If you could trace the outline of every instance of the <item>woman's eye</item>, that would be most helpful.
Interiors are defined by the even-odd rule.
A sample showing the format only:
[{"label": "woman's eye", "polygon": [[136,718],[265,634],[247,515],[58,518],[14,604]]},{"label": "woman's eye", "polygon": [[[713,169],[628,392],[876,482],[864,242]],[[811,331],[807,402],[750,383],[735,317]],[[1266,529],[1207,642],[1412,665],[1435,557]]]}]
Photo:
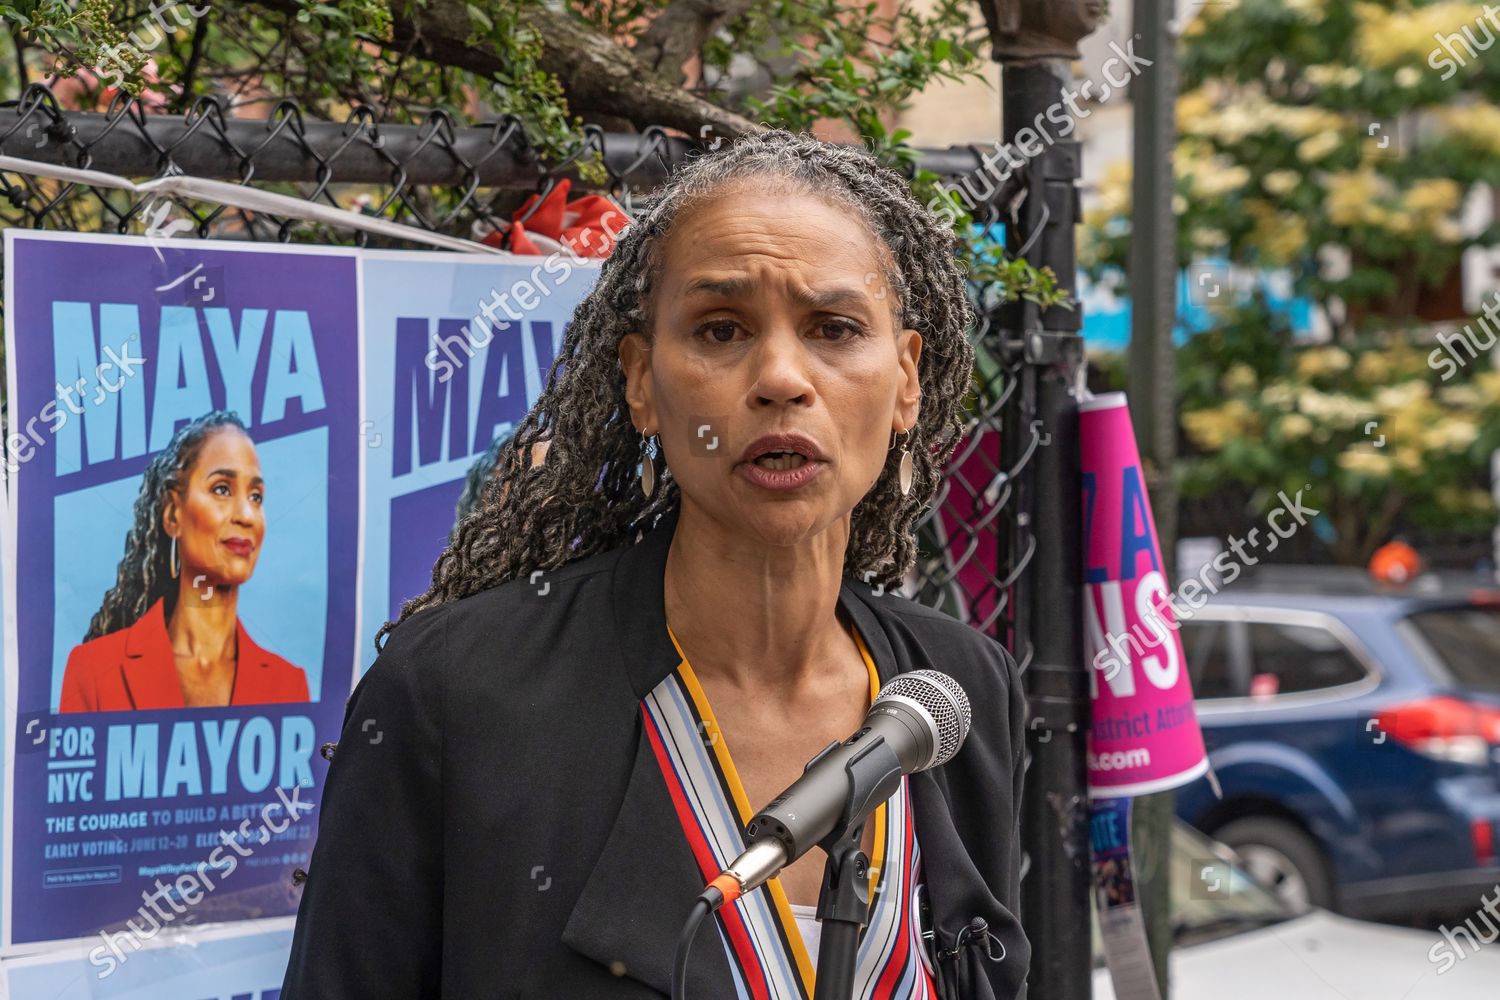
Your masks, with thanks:
[{"label": "woman's eye", "polygon": [[863,334],[863,328],[854,322],[845,320],[829,320],[819,325],[829,339],[851,339]]},{"label": "woman's eye", "polygon": [[[703,336],[717,343],[728,343],[733,340],[736,324],[732,321],[720,320],[706,323],[698,328],[695,332],[695,336]],[[719,335],[727,330],[727,337]]]},{"label": "woman's eye", "polygon": [[223,482],[214,484],[214,485],[211,489],[217,496],[227,496],[231,493],[228,484]]},{"label": "woman's eye", "polygon": [[264,500],[264,495],[258,491],[252,491],[251,497],[254,502],[259,505],[263,504]]},{"label": "woman's eye", "polygon": [[[865,331],[861,325],[851,320],[826,320],[818,324],[818,330],[825,339],[837,341],[851,339],[863,335]],[[738,324],[734,321],[723,320],[706,323],[698,328],[693,335],[719,343],[729,343],[733,341]]]}]

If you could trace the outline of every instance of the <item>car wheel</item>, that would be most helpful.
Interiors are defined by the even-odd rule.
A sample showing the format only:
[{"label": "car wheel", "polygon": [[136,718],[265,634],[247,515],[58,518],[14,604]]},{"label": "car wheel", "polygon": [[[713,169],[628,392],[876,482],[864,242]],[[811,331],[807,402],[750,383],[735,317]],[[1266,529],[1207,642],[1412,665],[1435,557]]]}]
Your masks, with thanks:
[{"label": "car wheel", "polygon": [[1246,871],[1296,912],[1304,912],[1313,907],[1331,908],[1333,896],[1328,866],[1315,842],[1297,826],[1289,821],[1268,817],[1250,817],[1230,822],[1213,833],[1214,838],[1234,849],[1241,858]]}]

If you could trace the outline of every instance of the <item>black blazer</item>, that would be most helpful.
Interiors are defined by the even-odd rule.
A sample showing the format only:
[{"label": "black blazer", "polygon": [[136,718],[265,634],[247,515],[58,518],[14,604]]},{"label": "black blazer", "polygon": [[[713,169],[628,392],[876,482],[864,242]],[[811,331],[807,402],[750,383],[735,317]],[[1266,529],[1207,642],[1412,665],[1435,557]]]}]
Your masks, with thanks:
[{"label": "black blazer", "polygon": [[[396,631],[351,695],[318,810],[319,832],[303,888],[281,1000],[526,998],[656,1000],[668,994],[676,938],[703,883],[643,730],[641,700],[680,663],[665,626],[662,574],[678,511],[672,510],[638,541],[414,615]],[[865,638],[883,684],[897,673],[929,666],[949,673],[965,688],[975,712],[967,742],[950,764],[910,777],[916,834],[922,848],[943,1000],[1023,999],[1031,949],[1019,923],[1019,814],[1023,769],[1025,703],[1016,664],[999,643],[945,614],[846,578],[837,605]],[[694,1000],[733,996],[726,959],[715,934],[705,929],[691,952],[689,996]],[[965,932],[977,917],[989,934]]]}]

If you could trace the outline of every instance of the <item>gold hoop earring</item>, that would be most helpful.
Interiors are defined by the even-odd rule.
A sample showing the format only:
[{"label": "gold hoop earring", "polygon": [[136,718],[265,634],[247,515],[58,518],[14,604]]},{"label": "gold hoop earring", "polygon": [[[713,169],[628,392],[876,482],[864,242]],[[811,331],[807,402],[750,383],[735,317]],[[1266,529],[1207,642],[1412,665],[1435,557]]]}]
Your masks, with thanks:
[{"label": "gold hoop earring", "polygon": [[640,481],[642,490],[646,498],[650,499],[654,491],[657,472],[655,460],[650,452],[649,441],[649,435],[642,433],[642,448]]}]

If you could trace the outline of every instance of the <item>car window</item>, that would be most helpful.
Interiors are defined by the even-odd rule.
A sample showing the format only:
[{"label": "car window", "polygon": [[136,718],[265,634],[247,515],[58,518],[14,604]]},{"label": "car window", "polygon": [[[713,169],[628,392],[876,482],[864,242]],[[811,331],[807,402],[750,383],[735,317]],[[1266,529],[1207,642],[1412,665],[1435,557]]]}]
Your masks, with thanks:
[{"label": "car window", "polygon": [[1409,616],[1407,620],[1430,646],[1438,658],[1451,674],[1454,684],[1465,689],[1500,692],[1500,607],[1461,607],[1420,612]]},{"label": "car window", "polygon": [[1242,696],[1247,692],[1239,689],[1232,667],[1229,637],[1230,623],[1189,619],[1181,623],[1180,634],[1195,699],[1206,699]]},{"label": "car window", "polygon": [[1295,914],[1289,907],[1264,887],[1257,883],[1234,861],[1232,852],[1178,821],[1173,822],[1171,835],[1170,889],[1174,947],[1183,947],[1291,919]]},{"label": "car window", "polygon": [[[1234,859],[1233,852],[1174,819],[1170,831],[1169,893],[1174,947],[1184,947],[1290,920],[1297,915],[1269,891],[1251,879]],[[1096,893],[1090,892],[1092,960],[1095,969],[1106,966],[1098,918]]]},{"label": "car window", "polygon": [[1360,681],[1367,672],[1339,638],[1327,628],[1310,625],[1252,621],[1248,626],[1252,676],[1250,691],[1252,697],[1315,691]]}]

